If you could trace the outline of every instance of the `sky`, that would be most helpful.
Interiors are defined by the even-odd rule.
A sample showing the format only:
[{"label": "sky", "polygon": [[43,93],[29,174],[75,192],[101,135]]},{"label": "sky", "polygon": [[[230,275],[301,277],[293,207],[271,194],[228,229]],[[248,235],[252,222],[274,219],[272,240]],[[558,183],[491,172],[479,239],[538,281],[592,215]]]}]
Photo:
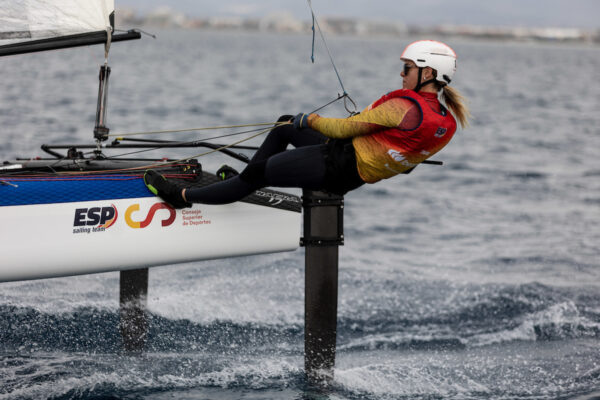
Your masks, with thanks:
[{"label": "sky", "polygon": [[[443,24],[542,27],[569,27],[589,29],[600,29],[600,0],[417,0],[312,0],[313,8],[318,16],[331,16],[376,19],[394,20],[411,25],[428,25]],[[116,7],[128,7],[135,8],[142,14],[161,6],[166,6],[192,17],[232,16],[251,17],[259,17],[282,11],[289,12],[298,19],[309,19],[310,13],[306,0],[210,0],[115,0]]]}]

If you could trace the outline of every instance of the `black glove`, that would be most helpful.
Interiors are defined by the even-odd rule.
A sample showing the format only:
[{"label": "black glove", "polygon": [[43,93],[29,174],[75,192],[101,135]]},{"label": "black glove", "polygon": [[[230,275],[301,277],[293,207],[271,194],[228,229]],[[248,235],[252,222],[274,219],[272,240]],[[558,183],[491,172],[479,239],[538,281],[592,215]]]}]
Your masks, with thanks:
[{"label": "black glove", "polygon": [[172,182],[170,182],[160,174],[153,170],[147,170],[144,175],[144,182],[150,191],[156,195],[159,196],[174,208],[179,209],[192,207],[192,204],[184,200],[181,193],[182,192],[182,188]]},{"label": "black glove", "polygon": [[295,116],[293,120],[293,124],[294,128],[299,129],[309,128],[308,127],[308,118],[309,114],[301,113],[300,113]]}]

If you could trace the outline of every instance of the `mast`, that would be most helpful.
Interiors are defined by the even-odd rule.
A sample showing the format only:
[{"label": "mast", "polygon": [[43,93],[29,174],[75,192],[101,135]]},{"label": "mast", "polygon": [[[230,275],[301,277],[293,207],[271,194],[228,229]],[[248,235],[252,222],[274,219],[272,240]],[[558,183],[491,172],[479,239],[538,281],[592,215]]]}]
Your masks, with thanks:
[{"label": "mast", "polygon": [[96,120],[94,130],[94,137],[98,143],[108,139],[109,129],[105,124],[106,120],[107,101],[108,93],[108,83],[111,70],[107,63],[106,63],[100,67],[99,80],[98,103],[97,104]]},{"label": "mast", "polygon": [[107,102],[108,92],[108,87],[109,77],[111,70],[108,64],[108,56],[112,40],[112,30],[107,29],[107,39],[105,45],[105,60],[104,65],[100,66],[99,81],[98,101],[97,105],[96,120],[94,130],[94,135],[97,145],[97,152],[100,153],[100,143],[108,139],[109,128],[105,125],[106,119]]}]

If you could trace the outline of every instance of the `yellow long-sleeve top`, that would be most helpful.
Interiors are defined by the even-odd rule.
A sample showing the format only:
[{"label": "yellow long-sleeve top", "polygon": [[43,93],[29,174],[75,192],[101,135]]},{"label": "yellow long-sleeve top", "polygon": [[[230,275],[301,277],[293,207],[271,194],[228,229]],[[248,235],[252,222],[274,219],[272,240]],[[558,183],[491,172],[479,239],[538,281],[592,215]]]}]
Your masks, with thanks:
[{"label": "yellow long-sleeve top", "polygon": [[329,138],[340,139],[351,138],[355,150],[359,175],[365,182],[372,183],[409,170],[438,151],[448,143],[457,127],[453,116],[442,107],[435,93],[416,92],[405,90],[398,90],[384,96],[372,104],[359,114],[345,119],[325,118],[315,114],[309,114],[308,121],[309,127],[320,132]]}]

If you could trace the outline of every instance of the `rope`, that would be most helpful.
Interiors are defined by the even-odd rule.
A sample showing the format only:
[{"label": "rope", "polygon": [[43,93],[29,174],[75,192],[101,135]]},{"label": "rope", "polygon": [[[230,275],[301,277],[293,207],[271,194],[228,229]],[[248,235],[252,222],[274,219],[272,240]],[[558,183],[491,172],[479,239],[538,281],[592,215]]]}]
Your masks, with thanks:
[{"label": "rope", "polygon": [[347,94],[339,95],[338,93],[338,97],[334,99],[322,106],[318,108],[311,112],[312,113],[310,114],[315,113],[341,99],[347,97]]},{"label": "rope", "polygon": [[[314,56],[315,44],[315,16],[313,12],[312,15],[312,44],[311,61],[314,65],[315,60]],[[311,5],[309,0],[309,6]],[[311,10],[312,12],[312,7]]]},{"label": "rope", "polygon": [[109,64],[108,63],[108,60],[109,52],[112,40],[112,28],[111,26],[107,26],[106,28],[107,36],[107,40],[105,44],[105,65]]},{"label": "rope", "polygon": [[[249,140],[269,132],[274,128],[270,127],[246,138],[240,140],[220,147],[215,149],[189,157],[188,157],[174,161],[173,163],[181,162],[189,159],[190,158],[197,158],[217,152],[232,147]],[[289,122],[283,124],[290,124]]]},{"label": "rope", "polygon": [[[342,95],[338,95],[337,99],[316,110],[317,111],[334,102],[344,97],[344,107],[351,115],[355,115],[357,112],[357,108],[356,104],[349,95],[345,89],[340,75],[338,71],[326,41],[315,14],[312,5],[311,0],[307,0],[308,5],[311,11],[313,25],[312,23],[312,27],[313,36],[312,43],[312,50],[311,59],[314,64],[315,33],[315,25],[317,26],[319,33],[324,45],[340,85],[343,92]],[[354,110],[350,110],[347,105],[346,98],[353,104]]]},{"label": "rope", "polygon": [[334,61],[323,34],[317,19],[313,10],[311,0],[307,0],[307,2],[311,11],[313,21],[313,25],[312,29],[313,31],[313,54],[312,58],[314,63],[314,34],[315,30],[314,25],[316,24],[318,30],[326,50],[328,54],[332,65],[336,74],[344,95],[347,94],[345,89],[341,78],[339,74]]},{"label": "rope", "polygon": [[[117,140],[128,141],[139,141],[145,143],[153,143],[157,145],[154,147],[144,149],[115,155],[110,157],[115,158],[136,154],[162,149],[174,144],[182,145],[191,144],[198,142],[198,140],[185,141],[181,142],[165,141],[157,141],[140,139],[136,139],[130,138],[131,139],[123,138],[118,137]],[[202,139],[203,143],[204,142],[211,140],[223,138],[242,134],[255,132],[264,130],[262,129],[252,129],[254,130],[249,130],[207,138]]]},{"label": "rope", "polygon": [[[167,165],[175,164],[187,161],[193,158],[197,158],[218,152],[222,150],[227,149],[271,131],[275,127],[269,127],[253,135],[235,142],[198,154],[172,161],[167,162],[150,164],[138,167],[127,168],[106,170],[90,171],[77,171],[59,172],[57,173],[63,175],[100,174],[110,172],[110,173],[128,171],[132,171],[149,169],[157,167],[163,167]],[[286,125],[291,124],[288,122],[282,122],[277,125]]]},{"label": "rope", "polygon": [[[133,132],[113,134],[107,135],[110,137],[114,137],[118,138],[126,136],[143,135],[157,134],[170,133],[175,133],[196,131],[213,130],[221,129],[240,128],[246,127],[265,126],[273,126],[275,127],[286,123],[284,122],[271,122],[269,123],[241,124],[242,125],[215,126],[213,127],[191,128],[186,129],[168,130],[155,131],[139,132]],[[239,133],[245,133],[244,131]]]}]

